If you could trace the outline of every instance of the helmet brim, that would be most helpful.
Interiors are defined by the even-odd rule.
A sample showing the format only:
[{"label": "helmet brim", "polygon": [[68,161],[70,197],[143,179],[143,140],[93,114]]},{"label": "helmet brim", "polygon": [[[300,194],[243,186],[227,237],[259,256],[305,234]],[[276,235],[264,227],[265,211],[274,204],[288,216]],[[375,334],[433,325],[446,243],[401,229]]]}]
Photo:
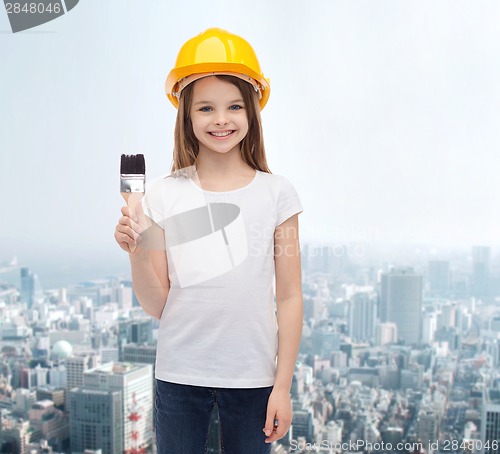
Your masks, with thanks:
[{"label": "helmet brim", "polygon": [[260,92],[261,96],[259,102],[261,111],[267,103],[270,93],[270,85],[269,80],[262,75],[253,71],[245,65],[233,63],[206,63],[181,67],[177,67],[171,70],[165,82],[165,91],[168,98],[175,108],[178,108],[178,98],[175,93],[175,89],[178,83],[183,79],[198,74],[202,75],[236,73],[242,75],[242,80],[247,76],[254,80],[260,88]]}]

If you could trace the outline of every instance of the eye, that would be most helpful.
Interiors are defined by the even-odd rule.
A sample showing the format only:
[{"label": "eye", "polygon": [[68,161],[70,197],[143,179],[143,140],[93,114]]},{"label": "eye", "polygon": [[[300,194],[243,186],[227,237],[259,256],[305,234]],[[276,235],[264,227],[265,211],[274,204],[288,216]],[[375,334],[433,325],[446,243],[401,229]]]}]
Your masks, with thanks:
[{"label": "eye", "polygon": [[243,109],[243,106],[239,105],[233,105],[228,109],[233,110],[238,110]]},{"label": "eye", "polygon": [[205,107],[201,107],[199,110],[202,112],[209,112],[213,109],[209,106],[203,106]]}]

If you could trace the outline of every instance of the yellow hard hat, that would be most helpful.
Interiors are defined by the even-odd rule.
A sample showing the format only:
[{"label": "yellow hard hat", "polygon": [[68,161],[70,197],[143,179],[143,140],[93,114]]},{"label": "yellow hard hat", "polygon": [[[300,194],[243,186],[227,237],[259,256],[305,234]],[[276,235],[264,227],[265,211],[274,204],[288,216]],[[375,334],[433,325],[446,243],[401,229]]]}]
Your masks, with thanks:
[{"label": "yellow hard hat", "polygon": [[187,41],[180,49],[175,66],[168,75],[165,84],[165,90],[168,97],[174,106],[178,109],[178,99],[183,88],[190,83],[202,77],[215,74],[226,74],[238,77],[252,84],[259,95],[261,109],[266,105],[270,92],[269,79],[265,78],[260,68],[255,52],[248,42],[239,36],[218,28],[210,28]]}]

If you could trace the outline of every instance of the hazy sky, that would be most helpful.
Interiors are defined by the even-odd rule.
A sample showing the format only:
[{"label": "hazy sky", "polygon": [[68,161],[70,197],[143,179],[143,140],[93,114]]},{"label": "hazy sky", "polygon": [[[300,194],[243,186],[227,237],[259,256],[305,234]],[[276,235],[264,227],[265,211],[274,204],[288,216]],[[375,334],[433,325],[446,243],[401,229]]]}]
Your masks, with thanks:
[{"label": "hazy sky", "polygon": [[218,26],[243,36],[253,44],[266,76],[271,77],[271,98],[263,113],[268,161],[273,173],[285,175],[296,186],[305,210],[299,217],[303,241],[355,241],[428,242],[438,245],[500,244],[500,1],[408,1],[402,0],[224,1],[154,2],[114,0],[82,0],[71,12],[56,20],[26,32],[11,34],[6,12],[0,4],[0,179],[4,193],[0,219],[0,260],[16,254],[25,261],[34,256],[58,257],[62,254],[91,254],[113,260],[125,258],[112,237],[123,203],[119,193],[119,155],[145,153],[149,180],[165,173],[170,168],[175,110],[164,95],[163,83],[183,42],[209,27]]}]

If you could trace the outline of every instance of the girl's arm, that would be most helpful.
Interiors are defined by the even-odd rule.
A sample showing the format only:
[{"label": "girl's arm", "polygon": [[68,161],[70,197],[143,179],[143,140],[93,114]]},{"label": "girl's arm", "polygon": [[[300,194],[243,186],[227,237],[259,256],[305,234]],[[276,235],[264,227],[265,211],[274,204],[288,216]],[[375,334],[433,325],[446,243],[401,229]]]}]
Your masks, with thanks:
[{"label": "girl's arm", "polygon": [[[290,391],[302,334],[303,316],[303,305],[301,275],[301,261],[298,222],[298,214],[295,214],[276,228],[274,236],[275,241],[274,252],[275,257],[276,297],[278,328],[278,347],[277,370],[273,391],[269,399],[265,431],[268,436],[266,442],[272,442],[281,438],[288,432],[292,421],[292,413]],[[278,419],[278,425],[274,433],[272,433],[274,418]]]},{"label": "girl's arm", "polygon": [[139,203],[138,209],[139,223],[134,222],[129,216],[129,210],[127,206],[122,207],[122,216],[116,230],[115,237],[122,248],[128,251],[128,244],[135,244],[138,246],[133,253],[129,253],[132,275],[132,283],[134,291],[141,306],[145,312],[154,317],[160,319],[170,288],[164,233],[162,228],[143,213]]}]

